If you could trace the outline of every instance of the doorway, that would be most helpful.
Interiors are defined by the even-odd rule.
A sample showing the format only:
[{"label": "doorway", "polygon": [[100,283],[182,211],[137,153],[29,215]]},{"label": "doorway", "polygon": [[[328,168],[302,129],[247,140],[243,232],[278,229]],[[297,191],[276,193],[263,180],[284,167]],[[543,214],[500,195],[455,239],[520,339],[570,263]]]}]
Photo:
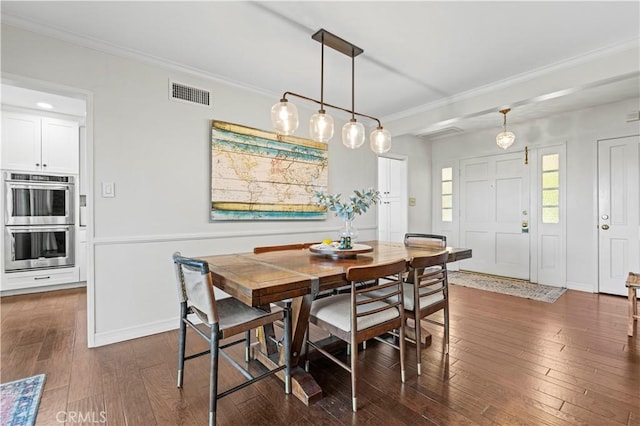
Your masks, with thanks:
[{"label": "doorway", "polygon": [[473,249],[473,257],[461,262],[460,269],[495,275],[530,280],[530,255],[529,224],[530,196],[529,173],[530,168],[525,165],[523,153],[516,152],[493,156],[460,160],[460,245]]},{"label": "doorway", "polygon": [[640,160],[640,136],[633,136],[599,141],[598,146],[598,224],[599,246],[599,292],[620,295],[626,295],[625,281],[629,272],[640,272],[640,174],[639,170]]},{"label": "doorway", "polygon": [[403,242],[408,227],[407,194],[407,163],[406,159],[402,159],[386,157],[378,157],[378,188],[381,197],[378,210],[378,240],[392,242]]}]

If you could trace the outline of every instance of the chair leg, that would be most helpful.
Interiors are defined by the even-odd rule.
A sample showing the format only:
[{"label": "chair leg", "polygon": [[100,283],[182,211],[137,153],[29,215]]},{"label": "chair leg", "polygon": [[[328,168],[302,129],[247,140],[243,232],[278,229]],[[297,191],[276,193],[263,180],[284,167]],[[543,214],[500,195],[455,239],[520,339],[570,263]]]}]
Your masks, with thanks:
[{"label": "chair leg", "polygon": [[287,307],[285,308],[284,329],[283,334],[284,332],[285,370],[285,394],[291,394],[291,348],[292,320],[292,312],[290,304],[287,304]]},{"label": "chair leg", "polygon": [[304,368],[307,373],[309,372],[310,363],[309,358],[309,352],[310,348],[309,341],[309,333],[310,331],[308,326],[306,333],[305,331],[305,336],[304,340],[305,344],[305,363]]},{"label": "chair leg", "polygon": [[350,358],[351,370],[351,375],[352,397],[352,408],[353,412],[357,412],[357,366],[358,346],[354,339],[352,339]]},{"label": "chair leg", "polygon": [[249,363],[250,359],[250,355],[251,335],[251,330],[249,330],[245,332],[245,362]]},{"label": "chair leg", "polygon": [[[405,327],[401,325],[400,330],[400,334],[399,349],[400,353],[401,375],[401,380],[403,384],[405,381],[406,374],[405,367],[405,350],[406,346],[405,337],[406,339]],[[420,342],[418,339],[416,342],[416,346],[420,347]],[[402,317],[402,324],[404,324],[405,319]],[[417,324],[419,328],[419,321],[416,321]]]},{"label": "chair leg", "polygon": [[181,312],[179,332],[178,353],[178,364],[177,387],[181,388],[183,384],[183,372],[185,359],[186,337],[186,324],[184,320],[186,317],[187,306],[186,302],[181,302]]},{"label": "chair leg", "polygon": [[448,300],[445,305],[444,312],[444,353],[448,355],[449,353],[449,340],[450,342],[449,333],[449,311]]},{"label": "chair leg", "polygon": [[636,297],[636,288],[629,285],[628,290],[628,299],[629,305],[628,310],[629,314],[628,327],[628,336],[633,337],[634,322],[636,321],[636,317],[638,314],[637,302]]},{"label": "chair leg", "polygon": [[211,329],[210,354],[210,398],[209,421],[209,426],[215,426],[216,422],[217,400],[218,372],[219,344],[219,326],[217,323],[212,325]]},{"label": "chair leg", "polygon": [[414,330],[416,345],[416,351],[417,371],[417,375],[420,376],[421,374],[421,351],[422,347],[421,338],[421,331],[420,316],[419,309],[415,309],[414,314]]}]

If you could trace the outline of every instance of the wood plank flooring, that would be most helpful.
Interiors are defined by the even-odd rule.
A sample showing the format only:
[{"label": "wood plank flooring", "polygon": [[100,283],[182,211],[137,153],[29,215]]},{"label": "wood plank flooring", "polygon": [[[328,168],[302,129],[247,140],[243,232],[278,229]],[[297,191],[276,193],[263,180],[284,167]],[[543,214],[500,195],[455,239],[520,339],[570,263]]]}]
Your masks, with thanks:
[{"label": "wood plank flooring", "polygon": [[[433,335],[433,345],[423,351],[422,376],[416,377],[414,346],[407,345],[407,383],[400,383],[398,351],[372,341],[360,355],[359,412],[351,413],[349,374],[329,361],[318,358],[311,363],[311,371],[324,391],[324,398],[308,408],[293,396],[285,396],[281,382],[272,377],[219,400],[219,425],[341,425],[352,424],[395,425],[640,425],[640,339],[626,337],[627,301],[622,297],[568,291],[552,304],[451,285],[451,352],[448,358],[442,355],[442,330],[436,326],[426,325]],[[93,349],[86,348],[86,294],[83,288],[1,298],[1,382],[5,382],[41,373],[48,374],[37,420],[37,425],[86,424],[131,425],[203,425],[207,424],[208,366],[207,357],[187,362],[183,390],[176,388],[177,331],[173,331]],[[222,361],[221,389],[243,380]],[[188,335],[188,348],[203,349],[202,341],[194,335]]]}]

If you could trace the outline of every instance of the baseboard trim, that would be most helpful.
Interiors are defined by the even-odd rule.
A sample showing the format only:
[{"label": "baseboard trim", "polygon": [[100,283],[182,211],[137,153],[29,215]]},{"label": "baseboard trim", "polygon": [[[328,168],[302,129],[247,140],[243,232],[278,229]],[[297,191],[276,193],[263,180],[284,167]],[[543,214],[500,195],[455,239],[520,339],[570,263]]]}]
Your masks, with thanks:
[{"label": "baseboard trim", "polygon": [[594,288],[592,284],[583,283],[581,282],[577,282],[567,281],[566,284],[566,288],[569,290],[574,290],[586,292],[591,293],[597,293],[597,289]]},{"label": "baseboard trim", "polygon": [[180,320],[176,317],[176,318],[149,323],[139,326],[94,334],[93,344],[88,347],[97,347],[134,339],[177,329]]},{"label": "baseboard trim", "polygon": [[86,287],[86,282],[76,282],[74,283],[62,284],[46,286],[24,288],[18,289],[4,290],[0,291],[0,297],[36,293],[53,291],[73,288]]}]

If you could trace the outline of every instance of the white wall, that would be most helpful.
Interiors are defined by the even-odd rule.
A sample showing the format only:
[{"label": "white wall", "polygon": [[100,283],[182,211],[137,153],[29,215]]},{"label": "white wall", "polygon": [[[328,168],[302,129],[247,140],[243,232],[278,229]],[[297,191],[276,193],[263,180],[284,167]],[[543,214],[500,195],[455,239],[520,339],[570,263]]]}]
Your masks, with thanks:
[{"label": "white wall", "polygon": [[[205,78],[144,62],[116,56],[12,27],[2,25],[2,77],[18,77],[76,88],[91,94],[87,138],[93,196],[88,239],[90,249],[88,295],[90,308],[88,322],[90,344],[101,345],[177,327],[178,306],[170,256],[176,249],[187,255],[204,255],[250,250],[252,246],[317,240],[334,236],[341,224],[332,214],[327,221],[251,222],[209,222],[210,120],[217,119],[264,129],[270,129],[269,109],[278,99],[233,87]],[[376,157],[366,146],[354,151],[344,148],[337,135],[330,143],[329,191],[347,194],[354,189],[376,186]],[[212,109],[168,100],[168,79],[211,90],[213,94]],[[374,239],[376,235],[376,208],[354,221],[363,239]],[[115,198],[100,198],[101,182],[115,182]],[[302,116],[301,135],[305,134],[307,117]],[[412,153],[411,145],[401,144],[403,153]],[[303,105],[297,105],[304,115]]]},{"label": "white wall", "polygon": [[[525,146],[532,148],[566,142],[567,148],[567,288],[597,292],[598,276],[597,199],[597,140],[640,134],[640,121],[626,123],[627,114],[640,108],[640,99],[636,98],[625,101],[568,113],[524,123],[509,122],[509,130],[516,134],[516,142],[508,151],[523,151]],[[434,169],[438,169],[436,164],[456,159],[498,154],[505,152],[495,145],[496,128],[472,133],[466,133],[432,142],[432,149]]]},{"label": "white wall", "polygon": [[410,135],[401,135],[403,136],[394,137],[392,143],[392,153],[402,155],[408,157],[408,197],[416,199],[416,206],[408,206],[408,232],[428,233],[432,230],[431,211],[431,195],[432,191],[431,178],[431,144],[420,138]]}]

